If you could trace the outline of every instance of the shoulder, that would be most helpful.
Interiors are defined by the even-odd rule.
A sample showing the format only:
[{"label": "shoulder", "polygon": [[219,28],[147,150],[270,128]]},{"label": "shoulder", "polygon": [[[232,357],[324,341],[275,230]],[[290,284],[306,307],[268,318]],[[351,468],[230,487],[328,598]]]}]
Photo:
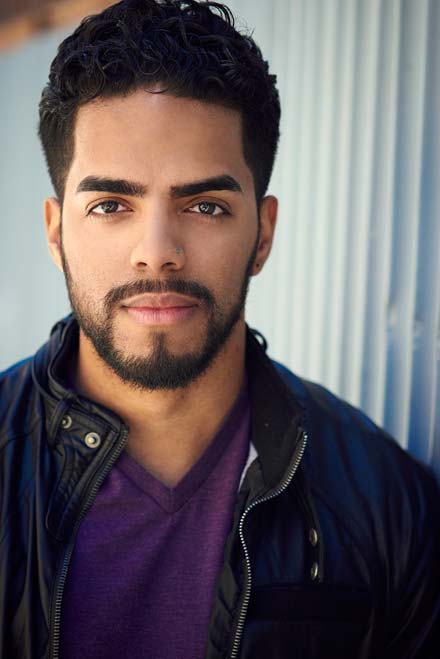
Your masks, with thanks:
[{"label": "shoulder", "polygon": [[41,423],[42,414],[39,394],[32,375],[33,358],[26,358],[0,373],[0,455],[4,454],[5,448],[23,446],[23,440],[29,437],[36,425]]},{"label": "shoulder", "polygon": [[32,358],[23,360],[0,373],[0,470],[4,477],[0,477],[2,494],[0,498],[0,527],[3,532],[8,528],[7,520],[12,519],[13,514],[24,505],[24,499],[32,495],[34,479],[35,440],[35,430],[41,426],[42,415],[39,403],[39,397],[32,378]]},{"label": "shoulder", "polygon": [[69,316],[55,324],[51,331],[49,339],[39,348],[35,354],[16,363],[0,374],[0,451],[6,437],[26,434],[38,423],[42,423],[44,419],[44,409],[43,400],[48,397],[48,376],[51,362],[59,347],[61,336],[69,321]]},{"label": "shoulder", "polygon": [[439,502],[439,492],[436,481],[430,469],[418,461],[400,446],[396,440],[362,411],[337,396],[324,387],[298,377],[281,364],[274,362],[275,367],[305,411],[305,424],[309,438],[307,449],[304,456],[304,467],[312,489],[338,516],[351,515],[353,520],[360,519],[360,525],[367,523],[378,531],[387,516],[399,510],[400,521],[411,523],[417,518],[421,521],[432,515]]},{"label": "shoulder", "polygon": [[414,611],[413,602],[420,601],[420,610],[425,609],[429,614],[426,625],[438,615],[440,610],[440,572],[437,561],[440,551],[439,488],[432,472],[401,448],[398,442],[361,411],[333,394],[324,387],[299,378],[283,366],[275,363],[276,368],[305,412],[304,423],[308,433],[308,443],[301,464],[319,520],[325,553],[327,575],[334,572],[341,561],[342,548],[347,549],[346,558],[349,562],[356,556],[362,569],[381,594],[381,598],[396,614],[396,620],[410,618],[408,611]]},{"label": "shoulder", "polygon": [[29,357],[18,362],[0,373],[0,428],[3,428],[4,423],[7,418],[11,419],[14,415],[18,415],[17,402],[24,396],[29,396],[33,392],[34,386],[32,375],[32,358]]},{"label": "shoulder", "polygon": [[[354,462],[362,465],[362,470],[369,466],[370,457],[374,465],[377,459],[396,461],[402,469],[406,468],[424,477],[432,472],[401,448],[396,439],[379,426],[365,413],[322,386],[299,377],[281,364],[273,361],[274,366],[304,410],[307,428],[312,440],[312,451],[317,451],[323,460],[330,453],[332,458],[329,464],[333,464],[340,452],[351,452]],[[313,456],[318,459],[318,455]]]}]

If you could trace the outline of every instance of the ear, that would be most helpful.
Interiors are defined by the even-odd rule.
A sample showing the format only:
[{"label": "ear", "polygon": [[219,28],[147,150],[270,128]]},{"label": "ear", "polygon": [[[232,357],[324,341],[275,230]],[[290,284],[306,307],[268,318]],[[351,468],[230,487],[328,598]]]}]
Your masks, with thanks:
[{"label": "ear", "polygon": [[50,254],[56,266],[63,272],[61,253],[61,208],[58,199],[54,197],[45,198],[44,205],[44,210],[46,233],[47,241]]},{"label": "ear", "polygon": [[252,272],[252,276],[258,274],[262,269],[270,253],[273,241],[277,217],[278,204],[278,200],[274,195],[269,195],[263,198],[260,207],[260,236]]}]

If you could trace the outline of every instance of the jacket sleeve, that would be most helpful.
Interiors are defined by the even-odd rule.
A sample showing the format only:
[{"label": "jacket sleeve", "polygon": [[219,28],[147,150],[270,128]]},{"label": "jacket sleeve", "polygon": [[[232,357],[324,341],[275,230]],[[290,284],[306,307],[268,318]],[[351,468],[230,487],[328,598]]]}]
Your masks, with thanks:
[{"label": "jacket sleeve", "polygon": [[402,516],[412,516],[412,520],[405,524],[408,537],[401,538],[395,549],[400,555],[396,556],[395,565],[399,565],[398,574],[394,576],[393,601],[390,606],[390,614],[387,632],[387,643],[384,655],[388,659],[439,659],[440,653],[440,492],[434,478],[429,474],[424,474],[411,494],[412,505],[411,509],[402,501],[402,506],[408,510],[401,511]]}]

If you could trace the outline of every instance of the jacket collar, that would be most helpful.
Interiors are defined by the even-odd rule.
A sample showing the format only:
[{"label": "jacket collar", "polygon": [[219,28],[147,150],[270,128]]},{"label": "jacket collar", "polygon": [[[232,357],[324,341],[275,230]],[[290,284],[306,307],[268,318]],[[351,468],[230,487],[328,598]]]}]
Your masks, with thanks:
[{"label": "jacket collar", "polygon": [[[303,422],[304,410],[265,352],[266,343],[262,346],[256,337],[258,333],[246,326],[246,365],[248,377],[251,406],[251,440],[257,452],[261,465],[263,479],[266,486],[272,488],[283,478],[294,452],[299,429]],[[66,379],[67,365],[78,348],[78,323],[72,314],[60,321],[53,327],[49,341],[38,351],[34,358],[33,369],[34,380],[42,395],[46,411],[46,421],[49,439],[55,436],[63,415],[72,407],[108,426],[114,431],[120,432],[124,425],[121,419],[112,411],[92,401],[79,396],[72,389]]]},{"label": "jacket collar", "polygon": [[253,331],[247,326],[246,345],[246,363],[248,376],[251,405],[251,439],[256,449],[261,463],[264,481],[268,487],[275,487],[283,477],[295,450],[299,430],[304,420],[305,412],[276,369],[275,365],[266,354],[265,345],[261,346]]},{"label": "jacket collar", "polygon": [[34,381],[42,396],[46,413],[46,424],[49,442],[55,437],[61,419],[70,409],[79,410],[84,418],[84,414],[90,418],[95,417],[100,424],[104,424],[109,430],[120,432],[123,426],[123,421],[114,412],[95,402],[77,394],[68,380],[69,366],[78,349],[79,327],[74,315],[70,314],[56,323],[51,330],[49,341],[41,347],[34,357],[32,370]]}]

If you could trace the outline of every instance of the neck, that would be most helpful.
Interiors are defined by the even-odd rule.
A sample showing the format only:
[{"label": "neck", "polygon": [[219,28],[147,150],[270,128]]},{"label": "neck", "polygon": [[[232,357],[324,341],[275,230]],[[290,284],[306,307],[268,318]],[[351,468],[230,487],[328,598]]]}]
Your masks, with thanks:
[{"label": "neck", "polygon": [[80,330],[79,352],[75,379],[77,391],[116,412],[130,429],[127,450],[139,462],[154,475],[168,485],[175,485],[198,459],[213,438],[237,398],[243,383],[245,367],[245,320],[240,320],[206,372],[185,387],[174,390],[142,391],[121,380],[97,354],[88,338]]}]

